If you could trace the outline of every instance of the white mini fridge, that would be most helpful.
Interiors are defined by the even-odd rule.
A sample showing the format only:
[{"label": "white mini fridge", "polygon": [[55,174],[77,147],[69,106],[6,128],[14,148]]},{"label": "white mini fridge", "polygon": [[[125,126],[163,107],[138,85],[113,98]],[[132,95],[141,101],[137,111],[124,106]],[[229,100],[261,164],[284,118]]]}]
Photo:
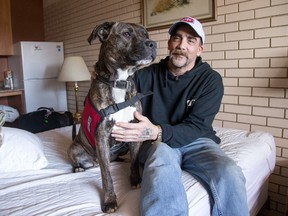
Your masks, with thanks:
[{"label": "white mini fridge", "polygon": [[26,113],[34,111],[41,107],[51,107],[56,111],[67,111],[67,98],[65,82],[59,82],[57,78],[62,66],[64,60],[63,43],[61,42],[19,42],[14,45],[14,55],[8,58],[8,64],[11,71],[12,69],[13,76],[14,88],[24,88],[24,96]]}]

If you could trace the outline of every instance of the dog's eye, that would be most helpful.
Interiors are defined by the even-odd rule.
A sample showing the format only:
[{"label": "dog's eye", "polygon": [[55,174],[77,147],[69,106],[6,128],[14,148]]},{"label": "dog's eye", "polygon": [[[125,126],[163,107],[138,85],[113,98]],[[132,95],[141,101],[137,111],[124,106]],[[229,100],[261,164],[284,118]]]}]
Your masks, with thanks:
[{"label": "dog's eye", "polygon": [[146,32],[145,31],[144,36],[147,38],[149,38],[149,34]]},{"label": "dog's eye", "polygon": [[131,33],[129,32],[123,32],[123,36],[128,37],[126,38],[130,38],[131,37]]}]

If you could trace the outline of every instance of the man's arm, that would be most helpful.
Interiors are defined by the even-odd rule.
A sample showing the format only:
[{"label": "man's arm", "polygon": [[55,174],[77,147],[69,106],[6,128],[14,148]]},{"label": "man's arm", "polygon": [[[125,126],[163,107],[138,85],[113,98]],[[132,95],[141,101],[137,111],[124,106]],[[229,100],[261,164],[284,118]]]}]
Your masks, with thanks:
[{"label": "man's arm", "polygon": [[152,124],[148,118],[142,115],[138,112],[133,113],[135,117],[139,122],[135,123],[117,122],[116,125],[120,129],[113,129],[111,134],[117,141],[128,142],[142,142],[148,140],[156,140],[160,131],[159,132],[159,128],[156,125]]}]

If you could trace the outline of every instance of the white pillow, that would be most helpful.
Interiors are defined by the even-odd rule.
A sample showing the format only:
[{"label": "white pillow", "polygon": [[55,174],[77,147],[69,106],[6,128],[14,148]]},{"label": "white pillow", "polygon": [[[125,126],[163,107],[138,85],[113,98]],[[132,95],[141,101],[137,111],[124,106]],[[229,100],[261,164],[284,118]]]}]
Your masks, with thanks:
[{"label": "white pillow", "polygon": [[30,170],[37,170],[45,167],[49,164],[43,152],[43,148],[41,140],[34,134],[24,130],[13,128],[6,127],[2,127],[2,147],[0,144],[0,172],[8,172]]},{"label": "white pillow", "polygon": [[4,113],[5,115],[5,121],[8,122],[14,122],[19,116],[19,114],[18,110],[12,107],[4,105],[0,105],[0,111]]}]

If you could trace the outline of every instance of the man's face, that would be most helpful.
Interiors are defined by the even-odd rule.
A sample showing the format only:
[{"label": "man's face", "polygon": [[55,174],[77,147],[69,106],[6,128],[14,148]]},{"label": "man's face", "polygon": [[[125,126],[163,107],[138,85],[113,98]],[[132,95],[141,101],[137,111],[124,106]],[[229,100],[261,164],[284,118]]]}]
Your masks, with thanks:
[{"label": "man's face", "polygon": [[203,50],[203,46],[201,44],[201,40],[199,36],[197,34],[192,28],[185,24],[180,26],[176,29],[176,30],[171,36],[168,42],[168,49],[170,53],[170,60],[171,66],[177,69],[191,70],[194,67],[197,56],[200,56]]}]

